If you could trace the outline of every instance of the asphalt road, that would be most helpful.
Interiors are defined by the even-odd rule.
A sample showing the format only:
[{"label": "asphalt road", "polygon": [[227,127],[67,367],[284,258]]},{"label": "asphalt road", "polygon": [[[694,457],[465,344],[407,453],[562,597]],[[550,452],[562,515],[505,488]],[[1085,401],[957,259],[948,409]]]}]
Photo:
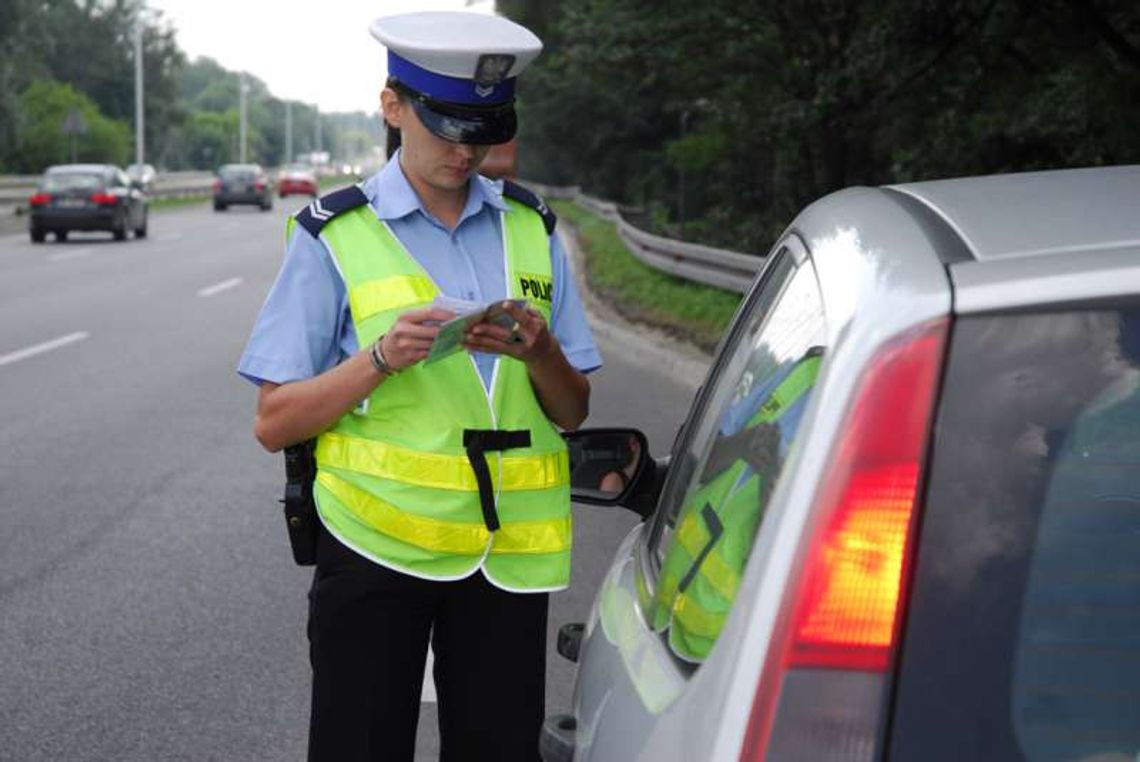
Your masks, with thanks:
[{"label": "asphalt road", "polygon": [[[203,206],[154,213],[148,239],[113,243],[108,235],[75,235],[66,243],[30,244],[25,234],[0,234],[0,640],[0,760],[303,760],[309,704],[305,614],[310,571],[292,565],[278,503],[284,475],[280,457],[263,452],[251,436],[255,390],[233,372],[257,310],[279,266],[286,209],[300,206],[296,200],[267,213],[242,208],[218,215]],[[693,382],[670,377],[645,354],[602,340],[606,367],[595,376],[590,426],[635,425],[648,433],[654,454],[666,452],[692,396]],[[574,667],[553,651],[558,624],[584,620],[614,549],[638,518],[620,509],[577,507],[572,589],[551,598],[547,712],[569,711]],[[425,703],[420,726],[420,758],[433,759],[438,745],[433,704]]]}]

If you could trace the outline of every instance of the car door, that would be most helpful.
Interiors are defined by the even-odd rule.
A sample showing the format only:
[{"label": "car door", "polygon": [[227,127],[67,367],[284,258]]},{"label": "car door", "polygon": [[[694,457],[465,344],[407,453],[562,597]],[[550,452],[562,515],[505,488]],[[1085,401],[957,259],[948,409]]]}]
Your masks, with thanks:
[{"label": "car door", "polygon": [[[739,584],[768,503],[796,441],[796,433],[812,401],[815,382],[824,358],[826,329],[821,295],[813,266],[798,238],[789,235],[776,247],[762,275],[740,309],[674,447],[656,513],[625,540],[601,590],[583,642],[575,698],[577,760],[637,759],[651,737],[667,724],[702,723],[700,712],[691,711],[700,683],[718,679],[703,667],[717,658],[717,642],[739,598],[749,595]],[[674,745],[675,759],[693,759],[693,750]]]}]

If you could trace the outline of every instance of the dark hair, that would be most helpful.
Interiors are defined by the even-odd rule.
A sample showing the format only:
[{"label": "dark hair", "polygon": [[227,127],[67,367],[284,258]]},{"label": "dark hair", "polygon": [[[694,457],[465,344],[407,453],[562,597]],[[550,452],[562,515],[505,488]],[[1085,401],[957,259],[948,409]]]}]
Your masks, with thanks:
[{"label": "dark hair", "polygon": [[[386,144],[385,148],[386,158],[390,160],[394,153],[400,146],[402,141],[400,129],[388,123],[385,118],[386,136]],[[404,92],[398,85],[398,81],[395,77],[389,76],[384,87],[393,89],[396,93],[398,99],[402,102],[407,102],[407,98]]]}]

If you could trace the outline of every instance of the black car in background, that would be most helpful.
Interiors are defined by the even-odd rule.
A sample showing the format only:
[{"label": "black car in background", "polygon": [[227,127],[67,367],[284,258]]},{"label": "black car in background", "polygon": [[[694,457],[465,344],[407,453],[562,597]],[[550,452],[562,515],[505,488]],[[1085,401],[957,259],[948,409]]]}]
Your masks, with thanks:
[{"label": "black car in background", "polygon": [[224,211],[231,205],[241,204],[256,205],[263,211],[269,211],[273,205],[273,191],[272,184],[267,174],[259,164],[229,164],[220,167],[213,188],[213,202],[215,211]]},{"label": "black car in background", "polygon": [[147,235],[148,201],[146,194],[117,166],[99,164],[72,164],[48,167],[35,192],[29,199],[29,231],[32,242],[41,244],[48,233],[53,233],[58,241],[64,241],[71,231],[110,231],[116,240],[125,240],[128,230],[133,230],[137,239]]}]

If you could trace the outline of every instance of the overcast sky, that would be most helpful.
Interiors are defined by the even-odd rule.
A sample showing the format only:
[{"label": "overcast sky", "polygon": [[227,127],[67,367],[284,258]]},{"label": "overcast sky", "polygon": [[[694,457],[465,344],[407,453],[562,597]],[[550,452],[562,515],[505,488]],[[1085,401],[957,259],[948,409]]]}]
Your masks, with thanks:
[{"label": "overcast sky", "polygon": [[147,0],[147,6],[159,10],[177,30],[177,42],[190,58],[207,55],[233,71],[246,71],[264,81],[276,97],[318,104],[322,111],[374,111],[378,106],[379,91],[386,74],[384,50],[368,31],[368,26],[376,17],[410,11],[448,9],[493,12],[493,0],[480,0],[467,7],[467,0],[319,0],[275,0]]}]

